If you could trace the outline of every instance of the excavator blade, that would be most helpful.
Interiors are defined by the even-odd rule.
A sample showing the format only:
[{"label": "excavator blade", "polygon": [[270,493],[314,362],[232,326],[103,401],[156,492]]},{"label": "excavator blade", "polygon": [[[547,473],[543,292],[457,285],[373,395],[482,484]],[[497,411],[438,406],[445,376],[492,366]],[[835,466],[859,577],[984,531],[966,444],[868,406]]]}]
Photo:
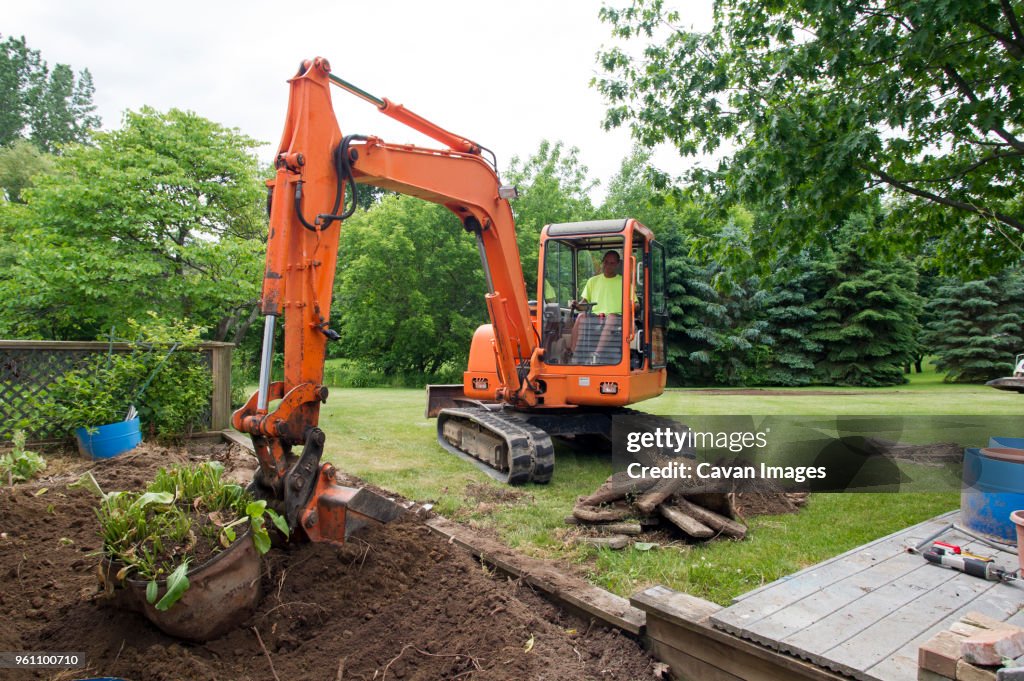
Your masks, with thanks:
[{"label": "excavator blade", "polygon": [[434,418],[438,416],[442,409],[453,408],[459,406],[459,400],[464,400],[465,396],[464,389],[462,384],[434,384],[426,386],[427,394],[426,418]]},{"label": "excavator blade", "polygon": [[405,510],[395,502],[365,488],[360,488],[348,502],[345,536],[346,540],[355,531],[363,527],[373,524],[386,524],[398,518]]},{"label": "excavator blade", "polygon": [[994,379],[987,382],[986,385],[997,389],[1024,393],[1024,377],[1004,377],[1002,378]]}]

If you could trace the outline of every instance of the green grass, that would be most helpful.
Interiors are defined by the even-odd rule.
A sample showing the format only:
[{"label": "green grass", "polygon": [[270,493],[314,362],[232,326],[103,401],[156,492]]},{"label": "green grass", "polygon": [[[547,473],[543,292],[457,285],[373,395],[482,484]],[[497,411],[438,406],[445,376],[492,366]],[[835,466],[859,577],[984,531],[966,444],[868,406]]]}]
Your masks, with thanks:
[{"label": "green grass", "polygon": [[[421,390],[376,388],[372,389],[334,389],[321,413],[321,426],[327,434],[326,456],[343,470],[417,501],[435,503],[439,513],[494,532],[507,544],[525,553],[560,559],[603,587],[626,596],[657,582],[723,604],[739,594],[897,530],[959,506],[957,493],[816,494],[800,514],[752,519],[750,537],[744,541],[719,541],[693,546],[676,544],[645,552],[632,549],[617,552],[574,547],[564,541],[573,531],[562,522],[578,496],[593,491],[611,472],[611,459],[581,455],[559,446],[553,482],[516,489],[522,496],[513,500],[480,499],[479,489],[501,492],[504,488],[470,465],[443,451],[435,442],[435,421],[424,417],[425,392]],[[932,374],[923,374],[905,386],[886,389],[833,389],[828,396],[801,394],[822,389],[795,389],[792,395],[737,395],[719,391],[672,390],[639,406],[652,413],[681,415],[690,414],[812,415],[831,414],[1019,414],[1024,403],[1020,395],[977,386],[945,385]]]}]

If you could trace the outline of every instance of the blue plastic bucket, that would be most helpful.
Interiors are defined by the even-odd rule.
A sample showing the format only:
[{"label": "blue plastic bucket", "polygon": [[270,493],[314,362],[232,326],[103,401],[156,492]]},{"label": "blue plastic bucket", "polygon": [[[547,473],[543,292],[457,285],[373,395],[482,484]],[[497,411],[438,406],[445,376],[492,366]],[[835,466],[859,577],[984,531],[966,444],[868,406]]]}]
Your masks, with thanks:
[{"label": "blue plastic bucket", "polygon": [[989,447],[1002,447],[1018,449],[1024,449],[1024,438],[1014,437],[991,437],[989,443]]},{"label": "blue plastic bucket", "polygon": [[87,428],[78,428],[75,432],[81,451],[95,459],[104,459],[113,457],[136,447],[141,442],[140,419],[136,417],[130,420],[97,427],[93,428],[91,434]]},{"label": "blue plastic bucket", "polygon": [[1009,516],[1013,511],[1024,510],[1024,461],[1005,461],[984,456],[979,448],[967,448],[965,452],[963,467],[963,487],[961,497],[961,525],[994,541],[1009,544],[1016,544],[1016,529]]}]

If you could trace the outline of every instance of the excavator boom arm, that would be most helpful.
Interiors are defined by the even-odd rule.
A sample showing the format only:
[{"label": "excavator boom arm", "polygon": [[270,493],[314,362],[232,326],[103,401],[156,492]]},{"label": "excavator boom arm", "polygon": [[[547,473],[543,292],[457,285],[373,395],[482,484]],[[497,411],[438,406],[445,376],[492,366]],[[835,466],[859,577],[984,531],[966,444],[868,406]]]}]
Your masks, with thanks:
[{"label": "excavator boom arm", "polygon": [[[275,161],[276,177],[268,182],[270,222],[261,306],[266,319],[259,391],[232,417],[235,428],[252,436],[260,466],[258,481],[277,498],[301,497],[289,507],[313,504],[307,491],[326,483],[315,480],[320,453],[310,459],[305,452],[322,450],[322,434],[317,428],[320,405],[328,395],[322,381],[327,339],[337,335],[330,327],[330,309],[346,184],[369,184],[443,205],[459,217],[464,228],[477,240],[487,280],[487,304],[494,330],[496,365],[503,384],[500,397],[511,404],[536,404],[536,398],[526,373],[539,345],[531,319],[510,205],[500,194],[500,182],[494,169],[480,155],[480,146],[445,130],[387,99],[379,100],[331,75],[328,61],[319,58],[305,62],[289,83],[290,95],[285,127]],[[331,81],[377,105],[380,111],[451,147],[443,150],[388,144],[375,137],[354,136],[343,138],[333,111],[330,90]],[[284,380],[270,382],[275,325],[284,317]],[[306,445],[298,465],[290,452],[293,445]],[[293,508],[292,522],[300,522],[302,514]],[[309,506],[303,513],[317,517]]]}]

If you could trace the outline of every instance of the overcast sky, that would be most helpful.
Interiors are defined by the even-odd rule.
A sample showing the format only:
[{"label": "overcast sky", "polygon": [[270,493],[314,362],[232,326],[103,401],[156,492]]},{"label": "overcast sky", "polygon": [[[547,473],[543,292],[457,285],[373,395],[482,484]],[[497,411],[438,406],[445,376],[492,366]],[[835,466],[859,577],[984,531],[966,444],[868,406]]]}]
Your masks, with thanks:
[{"label": "overcast sky", "polygon": [[[602,131],[602,98],[588,83],[597,73],[595,53],[610,42],[609,28],[598,20],[599,0],[436,1],[372,0],[361,2],[231,2],[180,0],[175,3],[23,1],[0,0],[0,34],[21,36],[51,64],[62,63],[92,71],[96,88],[95,100],[105,128],[119,127],[123,111],[144,106],[187,109],[268,143],[259,156],[269,163],[280,137],[287,101],[287,81],[303,58],[326,56],[335,74],[373,94],[400,103],[440,125],[493,149],[503,171],[512,155],[529,156],[544,138],[579,147],[592,176],[607,182],[631,147],[628,131]],[[334,88],[334,106],[343,133],[375,134],[389,141],[435,144],[380,114],[370,105]],[[687,8],[683,23],[705,31],[710,24],[710,0],[679,3]],[[672,152],[663,149],[655,156],[658,166],[677,173],[685,166]]]}]

